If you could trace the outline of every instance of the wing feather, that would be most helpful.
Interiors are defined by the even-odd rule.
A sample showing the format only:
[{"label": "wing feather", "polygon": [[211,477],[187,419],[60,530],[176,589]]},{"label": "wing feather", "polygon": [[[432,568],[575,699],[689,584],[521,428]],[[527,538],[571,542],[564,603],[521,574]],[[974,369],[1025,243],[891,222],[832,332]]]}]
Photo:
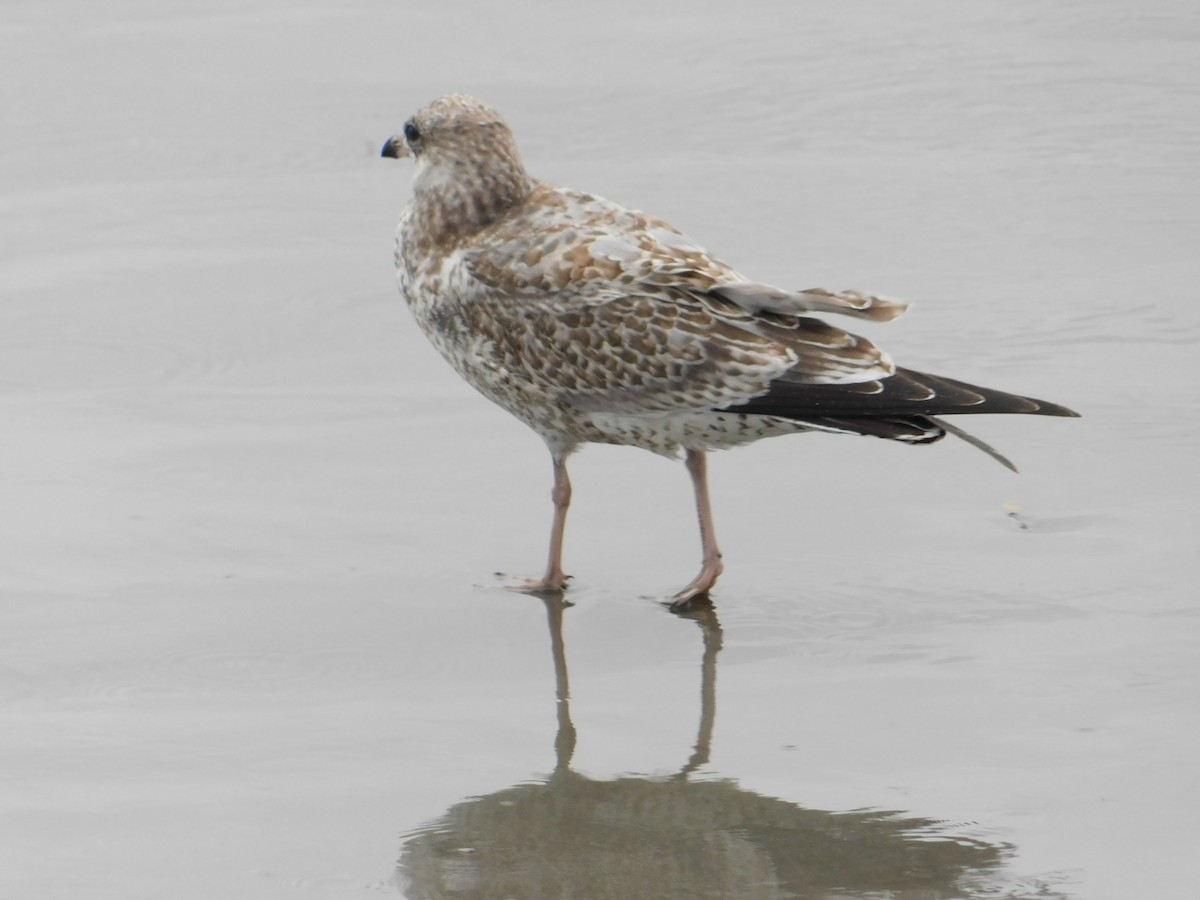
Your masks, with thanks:
[{"label": "wing feather", "polygon": [[[895,371],[891,359],[868,340],[798,312],[820,310],[886,320],[903,311],[903,305],[853,292],[837,294],[819,289],[793,293],[750,282],[665,222],[582,193],[541,185],[536,204],[536,221],[521,217],[501,222],[475,243],[465,262],[473,287],[463,295],[464,315],[489,319],[489,332],[502,334],[491,348],[494,368],[528,380],[556,400],[585,410],[647,415],[723,409],[768,393],[772,383],[784,377],[804,384],[873,384]],[[541,236],[532,250],[529,235]]]}]

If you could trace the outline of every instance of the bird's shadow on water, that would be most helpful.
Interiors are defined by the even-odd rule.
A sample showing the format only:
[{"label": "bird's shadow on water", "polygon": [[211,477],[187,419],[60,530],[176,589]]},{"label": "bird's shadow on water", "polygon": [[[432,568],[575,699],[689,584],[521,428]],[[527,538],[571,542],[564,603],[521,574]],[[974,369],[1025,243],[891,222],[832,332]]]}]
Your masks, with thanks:
[{"label": "bird's shadow on water", "polygon": [[526,782],[457,803],[437,820],[408,834],[402,843],[396,882],[408,900],[508,898],[770,898],[891,897],[931,898],[1062,897],[1041,884],[1014,889],[1002,870],[1014,847],[948,833],[944,823],[891,810],[826,811],[742,789],[734,779],[692,778],[709,759],[716,714],[717,661],[725,637],[711,605],[702,602],[675,614],[698,625],[702,641],[699,731],[693,751],[674,776],[627,776],[600,781],[572,771],[571,762],[579,736],[571,717],[567,653],[561,624],[569,604],[559,595],[542,595],[548,619],[556,692],[555,769],[545,780]]}]

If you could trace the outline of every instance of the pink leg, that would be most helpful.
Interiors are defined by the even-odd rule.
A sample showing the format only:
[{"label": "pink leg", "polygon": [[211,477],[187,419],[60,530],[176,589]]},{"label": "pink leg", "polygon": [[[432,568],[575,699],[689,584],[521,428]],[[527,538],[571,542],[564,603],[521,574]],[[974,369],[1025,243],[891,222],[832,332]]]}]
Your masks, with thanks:
[{"label": "pink leg", "polygon": [[722,556],[717,543],[707,484],[706,469],[706,457],[704,451],[688,450],[685,463],[693,483],[702,542],[702,567],[698,575],[681,591],[673,599],[672,607],[685,607],[693,599],[704,597],[715,583],[723,570]]},{"label": "pink leg", "polygon": [[553,456],[554,484],[551,495],[554,506],[554,513],[550,540],[549,555],[546,572],[541,579],[527,582],[517,587],[517,590],[536,592],[561,591],[566,587],[567,577],[562,570],[562,552],[566,518],[572,491],[564,457]]}]

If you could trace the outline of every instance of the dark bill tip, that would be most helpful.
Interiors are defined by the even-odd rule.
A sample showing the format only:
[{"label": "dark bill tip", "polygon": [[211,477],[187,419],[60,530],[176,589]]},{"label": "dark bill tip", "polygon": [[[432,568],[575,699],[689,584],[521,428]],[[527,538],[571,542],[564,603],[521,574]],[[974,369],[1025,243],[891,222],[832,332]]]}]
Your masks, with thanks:
[{"label": "dark bill tip", "polygon": [[407,149],[400,135],[392,135],[385,143],[382,147],[381,156],[389,158],[401,158],[407,156]]}]

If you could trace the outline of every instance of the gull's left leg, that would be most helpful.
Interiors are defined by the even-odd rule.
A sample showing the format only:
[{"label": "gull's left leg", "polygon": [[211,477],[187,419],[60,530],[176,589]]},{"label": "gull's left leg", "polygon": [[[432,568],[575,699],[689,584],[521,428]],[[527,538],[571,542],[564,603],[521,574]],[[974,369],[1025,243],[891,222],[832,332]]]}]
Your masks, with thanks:
[{"label": "gull's left leg", "polygon": [[552,453],[554,476],[554,483],[551,495],[554,507],[554,511],[546,572],[542,578],[516,586],[516,590],[531,592],[543,592],[562,591],[566,586],[568,576],[564,574],[562,566],[562,553],[566,518],[570,502],[572,490],[566,466],[566,454]]},{"label": "gull's left leg", "polygon": [[681,591],[673,597],[672,608],[686,607],[691,600],[704,597],[715,583],[723,570],[722,556],[717,543],[707,484],[706,454],[702,451],[689,449],[686,455],[686,466],[693,482],[702,543],[702,566],[698,575]]}]

